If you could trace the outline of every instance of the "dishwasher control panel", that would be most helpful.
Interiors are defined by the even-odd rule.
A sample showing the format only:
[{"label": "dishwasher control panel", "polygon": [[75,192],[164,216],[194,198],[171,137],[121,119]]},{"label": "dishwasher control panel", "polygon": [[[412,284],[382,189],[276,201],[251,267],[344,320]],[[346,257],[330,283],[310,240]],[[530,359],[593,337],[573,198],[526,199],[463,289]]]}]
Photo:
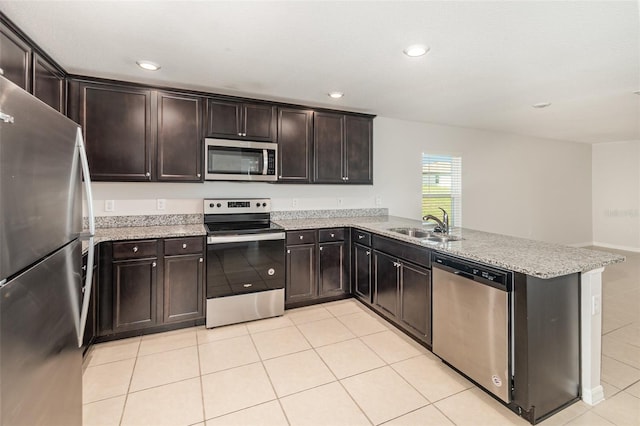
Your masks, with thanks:
[{"label": "dishwasher control panel", "polygon": [[512,272],[497,269],[471,261],[437,253],[433,253],[432,262],[433,266],[440,267],[453,273],[467,278],[483,282],[506,291],[511,291],[512,276]]}]

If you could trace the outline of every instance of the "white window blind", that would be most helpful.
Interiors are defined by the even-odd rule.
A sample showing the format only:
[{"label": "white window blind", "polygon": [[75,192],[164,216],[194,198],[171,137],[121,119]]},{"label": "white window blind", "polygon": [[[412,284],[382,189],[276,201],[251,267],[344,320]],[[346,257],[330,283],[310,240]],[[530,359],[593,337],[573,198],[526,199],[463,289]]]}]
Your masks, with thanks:
[{"label": "white window blind", "polygon": [[462,158],[458,157],[443,155],[435,155],[422,153],[422,215],[423,217],[429,214],[433,215],[441,219],[443,215],[439,207],[444,209],[449,213],[450,226],[462,226],[461,216],[462,206],[461,179]]}]

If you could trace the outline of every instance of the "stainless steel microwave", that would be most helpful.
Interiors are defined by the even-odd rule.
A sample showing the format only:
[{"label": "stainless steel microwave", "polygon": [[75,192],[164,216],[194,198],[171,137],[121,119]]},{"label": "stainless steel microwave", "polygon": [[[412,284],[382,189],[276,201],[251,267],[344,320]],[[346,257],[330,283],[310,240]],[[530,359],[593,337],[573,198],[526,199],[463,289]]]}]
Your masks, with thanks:
[{"label": "stainless steel microwave", "polygon": [[272,143],[205,138],[205,180],[227,180],[250,181],[277,181],[277,143]]}]

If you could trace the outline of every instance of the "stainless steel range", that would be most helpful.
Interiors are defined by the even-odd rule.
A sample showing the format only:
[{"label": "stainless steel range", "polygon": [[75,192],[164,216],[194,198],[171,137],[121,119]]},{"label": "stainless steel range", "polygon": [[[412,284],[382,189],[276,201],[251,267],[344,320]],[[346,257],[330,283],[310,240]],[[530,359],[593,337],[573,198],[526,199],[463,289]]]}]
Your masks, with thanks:
[{"label": "stainless steel range", "polygon": [[282,315],[284,311],[285,260],[285,232],[270,222],[271,199],[204,199],[204,222],[208,232],[207,243],[207,282],[206,327],[210,328],[235,323]]}]

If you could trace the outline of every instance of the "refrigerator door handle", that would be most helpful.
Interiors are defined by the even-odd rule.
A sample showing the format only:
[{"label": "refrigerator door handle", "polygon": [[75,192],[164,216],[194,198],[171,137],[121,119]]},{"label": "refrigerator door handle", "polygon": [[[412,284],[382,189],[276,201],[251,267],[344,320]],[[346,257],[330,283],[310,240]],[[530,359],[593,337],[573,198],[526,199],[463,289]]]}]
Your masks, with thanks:
[{"label": "refrigerator door handle", "polygon": [[95,218],[93,208],[93,200],[90,176],[87,157],[81,128],[77,127],[76,146],[80,154],[86,199],[89,227],[88,234],[85,234],[81,237],[88,237],[88,241],[87,266],[82,305],[80,316],[80,326],[78,329],[78,346],[82,347],[92,288],[93,275],[94,251]]}]

